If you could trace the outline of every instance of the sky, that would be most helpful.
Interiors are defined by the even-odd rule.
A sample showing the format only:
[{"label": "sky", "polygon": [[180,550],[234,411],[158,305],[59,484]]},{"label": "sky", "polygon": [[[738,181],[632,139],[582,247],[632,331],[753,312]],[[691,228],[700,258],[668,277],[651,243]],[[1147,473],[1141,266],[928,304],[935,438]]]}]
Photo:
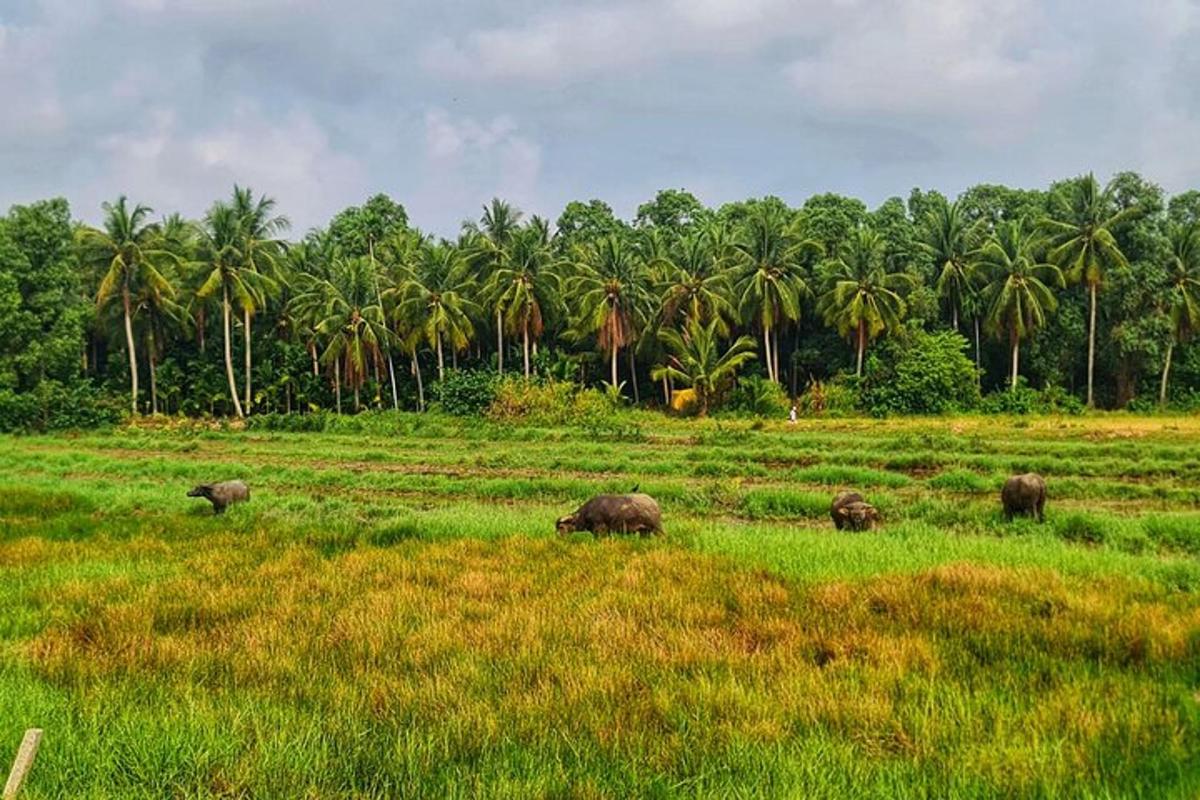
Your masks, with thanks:
[{"label": "sky", "polygon": [[418,2],[396,0],[0,0],[0,207],[62,195],[78,217],[95,222],[102,202],[124,193],[162,213],[200,214],[236,182],[275,197],[299,234],[380,191],[404,204],[414,225],[449,236],[494,195],[553,220],[569,200],[603,199],[626,217],[663,187],[689,189],[708,205],[773,193],[796,205],[812,194],[830,191],[858,196],[872,206],[919,186],[953,195],[981,181],[1035,187],[1092,169],[1101,177],[1133,168],[1173,192],[1200,187],[1200,0],[534,0]]}]

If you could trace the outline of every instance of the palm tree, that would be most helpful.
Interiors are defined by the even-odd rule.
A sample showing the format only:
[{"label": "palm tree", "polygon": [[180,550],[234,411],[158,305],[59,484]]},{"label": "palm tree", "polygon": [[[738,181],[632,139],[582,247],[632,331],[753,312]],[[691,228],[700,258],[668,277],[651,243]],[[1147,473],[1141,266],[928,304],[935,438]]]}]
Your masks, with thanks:
[{"label": "palm tree", "polygon": [[[482,284],[490,284],[494,276],[503,266],[509,255],[509,249],[514,237],[520,229],[521,211],[514,206],[498,198],[493,198],[489,206],[483,206],[483,213],[478,224],[470,222],[464,224],[464,231],[471,235],[473,254],[481,259],[488,268],[488,274],[480,276]],[[497,357],[498,373],[503,375],[505,296],[501,293],[491,297],[494,303],[497,335]]]},{"label": "palm tree", "polygon": [[742,235],[735,244],[736,252],[743,265],[740,277],[735,287],[739,315],[746,324],[756,323],[762,332],[764,357],[769,379],[780,383],[778,331],[786,322],[800,320],[802,299],[808,292],[804,277],[802,262],[806,255],[819,253],[822,249],[817,242],[799,235],[780,208],[774,205],[763,204],[756,207],[747,218]]},{"label": "palm tree", "polygon": [[659,268],[658,290],[660,294],[660,323],[669,326],[680,324],[686,328],[688,322],[693,321],[704,324],[710,321],[716,321],[718,332],[723,336],[728,335],[729,329],[728,321],[734,318],[736,313],[730,298],[731,289],[728,278],[733,254],[726,232],[727,228],[715,222],[704,227],[687,232],[680,240],[674,251],[658,258],[650,265]]},{"label": "palm tree", "polygon": [[254,290],[239,294],[237,298],[242,308],[245,340],[245,409],[248,414],[252,403],[251,380],[251,318],[279,289],[278,279],[281,261],[286,249],[285,241],[276,237],[290,228],[290,221],[284,216],[274,214],[276,201],[264,195],[255,200],[251,189],[235,186],[233,190],[232,206],[238,218],[237,252],[240,262],[235,266],[243,275],[243,281]]},{"label": "palm tree", "polygon": [[142,285],[136,297],[134,316],[144,316],[145,321],[146,347],[150,378],[151,400],[151,415],[157,415],[159,411],[157,369],[169,328],[173,327],[186,332],[189,320],[187,308],[176,301],[178,278],[173,272],[164,268],[161,272],[164,282],[147,282]]},{"label": "palm tree", "polygon": [[199,250],[200,258],[209,273],[196,293],[196,297],[202,301],[220,291],[223,320],[223,339],[226,373],[230,395],[236,415],[241,419],[245,415],[238,396],[232,363],[231,298],[244,298],[243,305],[252,305],[257,287],[238,267],[241,259],[238,249],[240,243],[239,220],[236,210],[228,203],[216,202],[204,216],[201,243]]},{"label": "palm tree", "polygon": [[555,300],[558,290],[558,277],[552,270],[554,259],[549,239],[548,227],[543,220],[534,217],[530,225],[513,233],[508,241],[506,257],[490,277],[485,292],[497,309],[504,309],[502,327],[507,327],[510,333],[520,333],[523,341],[523,366],[526,379],[531,376],[530,346],[540,338],[544,329],[543,309]]},{"label": "palm tree", "polygon": [[1045,323],[1047,315],[1057,308],[1057,300],[1051,287],[1064,287],[1065,283],[1062,271],[1053,264],[1047,263],[1039,256],[1044,244],[1025,229],[1022,221],[1000,223],[993,235],[978,253],[976,266],[984,286],[982,295],[986,311],[986,327],[999,338],[1008,337],[1012,354],[1011,388],[1015,391],[1018,384],[1020,341],[1030,336]]},{"label": "palm tree", "polygon": [[818,304],[827,324],[835,325],[842,336],[855,338],[857,350],[856,375],[861,376],[867,342],[881,334],[898,328],[906,311],[906,303],[897,291],[911,286],[916,282],[911,275],[901,272],[886,272],[885,243],[879,233],[866,228],[858,228],[840,248],[837,259],[830,264],[825,275],[825,291]]},{"label": "palm tree", "polygon": [[436,349],[439,381],[444,379],[444,344],[448,343],[455,352],[465,349],[475,332],[470,314],[478,309],[470,296],[474,287],[474,280],[470,273],[469,262],[464,251],[449,242],[425,243],[420,249],[417,264],[408,271],[401,284],[390,291],[397,296],[396,317],[420,332],[428,344]]},{"label": "palm tree", "polygon": [[382,348],[392,338],[377,291],[378,279],[370,258],[337,259],[333,265],[330,278],[310,280],[300,296],[299,309],[317,308],[319,319],[314,329],[326,344],[320,360],[333,369],[340,393],[340,375],[344,374],[347,384],[354,389],[356,411],[361,410],[360,390],[367,378],[369,364],[374,363],[377,369],[382,358]]},{"label": "palm tree", "polygon": [[1169,266],[1171,284],[1168,297],[1168,311],[1172,328],[1172,335],[1168,343],[1160,385],[1160,404],[1166,406],[1169,374],[1175,344],[1187,341],[1196,330],[1200,330],[1200,222],[1189,226],[1174,226],[1170,229],[1171,255]]},{"label": "palm tree", "polygon": [[121,297],[131,382],[131,413],[137,416],[138,368],[133,330],[134,298],[139,291],[151,290],[166,296],[174,295],[174,288],[154,263],[171,257],[170,252],[161,248],[160,227],[146,221],[153,209],[139,204],[130,209],[126,197],[121,195],[115,204],[103,203],[104,218],[103,229],[82,228],[79,234],[82,254],[85,259],[105,270],[97,291],[97,306],[103,307],[116,296]]},{"label": "palm tree", "polygon": [[712,399],[726,386],[732,382],[741,366],[757,357],[755,340],[749,336],[741,336],[723,353],[721,353],[717,319],[713,319],[706,326],[693,319],[688,321],[684,334],[671,329],[663,329],[659,335],[670,353],[667,365],[656,368],[651,374],[654,379],[670,378],[694,389],[699,406],[699,414],[703,416],[707,414]]},{"label": "palm tree", "polygon": [[1062,191],[1053,196],[1054,214],[1042,221],[1042,227],[1049,237],[1049,260],[1060,267],[1070,280],[1087,285],[1090,300],[1089,323],[1087,399],[1088,408],[1094,406],[1094,370],[1097,294],[1106,270],[1126,266],[1126,260],[1117,243],[1113,231],[1118,225],[1141,213],[1137,206],[1115,211],[1111,188],[1102,190],[1094,175],[1090,174],[1072,182]]},{"label": "palm tree", "polygon": [[959,317],[967,296],[971,292],[970,255],[977,246],[981,224],[968,222],[959,202],[951,203],[941,198],[926,214],[921,231],[923,239],[919,244],[920,248],[933,259],[938,275],[936,285],[937,292],[951,310],[953,327],[957,331],[959,327]]},{"label": "palm tree", "polygon": [[650,304],[650,298],[646,269],[632,247],[618,236],[611,234],[575,253],[577,273],[568,280],[567,293],[575,312],[574,337],[579,338],[595,335],[600,352],[610,357],[610,386],[618,387],[618,351],[634,342],[633,332]]}]

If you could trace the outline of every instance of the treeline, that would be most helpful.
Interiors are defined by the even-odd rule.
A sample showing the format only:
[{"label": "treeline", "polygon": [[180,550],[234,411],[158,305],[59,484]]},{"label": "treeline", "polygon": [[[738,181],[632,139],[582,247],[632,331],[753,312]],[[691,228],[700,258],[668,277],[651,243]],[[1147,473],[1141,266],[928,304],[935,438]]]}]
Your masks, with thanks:
[{"label": "treeline", "polygon": [[571,202],[553,224],[495,199],[452,240],[426,235],[411,225],[403,206],[380,194],[294,241],[274,200],[239,187],[198,220],[162,215],[123,197],[106,206],[100,228],[75,223],[64,199],[13,207],[0,226],[0,427],[51,427],[112,416],[110,398],[125,395],[125,412],[228,415],[387,408],[423,409],[442,400],[451,375],[502,375],[576,382],[643,405],[667,403],[677,389],[689,388],[701,414],[726,402],[737,380],[817,409],[837,397],[873,410],[919,411],[974,407],[982,397],[1053,396],[1106,407],[1200,406],[1200,348],[1189,342],[1200,325],[1200,191],[1168,197],[1159,187],[1132,173],[1120,173],[1105,187],[1090,175],[1062,181],[1042,191],[979,184],[952,201],[936,191],[916,190],[871,209],[855,198],[822,193],[794,209],[773,196],[708,208],[686,191],[663,190],[626,222],[601,201]]}]

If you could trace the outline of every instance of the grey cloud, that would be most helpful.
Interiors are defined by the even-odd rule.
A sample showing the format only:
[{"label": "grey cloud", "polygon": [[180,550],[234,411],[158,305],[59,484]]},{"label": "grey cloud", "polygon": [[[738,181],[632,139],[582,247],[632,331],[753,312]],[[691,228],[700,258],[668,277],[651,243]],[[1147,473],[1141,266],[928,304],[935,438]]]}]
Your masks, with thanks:
[{"label": "grey cloud", "polygon": [[1083,170],[1140,169],[1175,191],[1200,184],[1200,57],[1200,6],[1193,0],[1130,4],[1066,0],[937,0],[627,0],[615,3],[518,0],[439,4],[366,0],[337,4],[288,0],[5,0],[0,15],[0,206],[63,193],[84,218],[95,219],[101,201],[125,192],[162,210],[198,214],[236,180],[275,195],[300,229],[323,223],[340,207],[382,190],[404,203],[417,224],[448,235],[493,194],[505,195],[530,212],[554,216],[567,200],[601,196],[624,214],[664,186],[686,186],[713,204],[770,191],[797,203],[816,191],[842,190],[874,203],[919,184],[954,192],[983,179],[1032,186]]}]

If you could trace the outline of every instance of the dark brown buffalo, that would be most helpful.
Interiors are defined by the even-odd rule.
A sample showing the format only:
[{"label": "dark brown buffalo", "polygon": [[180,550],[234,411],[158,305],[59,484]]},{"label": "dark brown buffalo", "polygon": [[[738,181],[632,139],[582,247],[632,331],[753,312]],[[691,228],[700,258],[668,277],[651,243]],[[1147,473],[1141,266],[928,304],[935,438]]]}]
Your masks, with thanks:
[{"label": "dark brown buffalo", "polygon": [[1006,520],[1011,521],[1015,515],[1023,515],[1034,516],[1039,523],[1044,521],[1044,507],[1046,499],[1046,482],[1039,474],[1027,473],[1010,477],[1003,486],[1001,497]]},{"label": "dark brown buffalo", "polygon": [[557,520],[556,527],[559,534],[564,535],[577,531],[590,531],[597,537],[611,533],[636,533],[645,535],[661,532],[661,513],[657,502],[647,494],[631,493],[620,495],[599,495],[588,501],[575,512]]},{"label": "dark brown buffalo", "polygon": [[[849,529],[854,530],[870,530],[872,521],[880,522],[880,513],[857,492],[839,492],[829,506],[829,517],[833,519],[834,527],[839,530]],[[851,513],[851,506],[857,505],[862,507],[858,507]]]},{"label": "dark brown buffalo", "polygon": [[870,530],[882,520],[877,510],[863,499],[862,495],[853,491],[846,491],[838,494],[834,499],[831,505],[831,517],[837,530],[849,529],[855,531]]},{"label": "dark brown buffalo", "polygon": [[187,493],[189,497],[203,497],[211,502],[215,514],[220,514],[224,512],[227,506],[249,500],[249,490],[245,483],[239,480],[233,480],[210,484],[200,484]]}]

